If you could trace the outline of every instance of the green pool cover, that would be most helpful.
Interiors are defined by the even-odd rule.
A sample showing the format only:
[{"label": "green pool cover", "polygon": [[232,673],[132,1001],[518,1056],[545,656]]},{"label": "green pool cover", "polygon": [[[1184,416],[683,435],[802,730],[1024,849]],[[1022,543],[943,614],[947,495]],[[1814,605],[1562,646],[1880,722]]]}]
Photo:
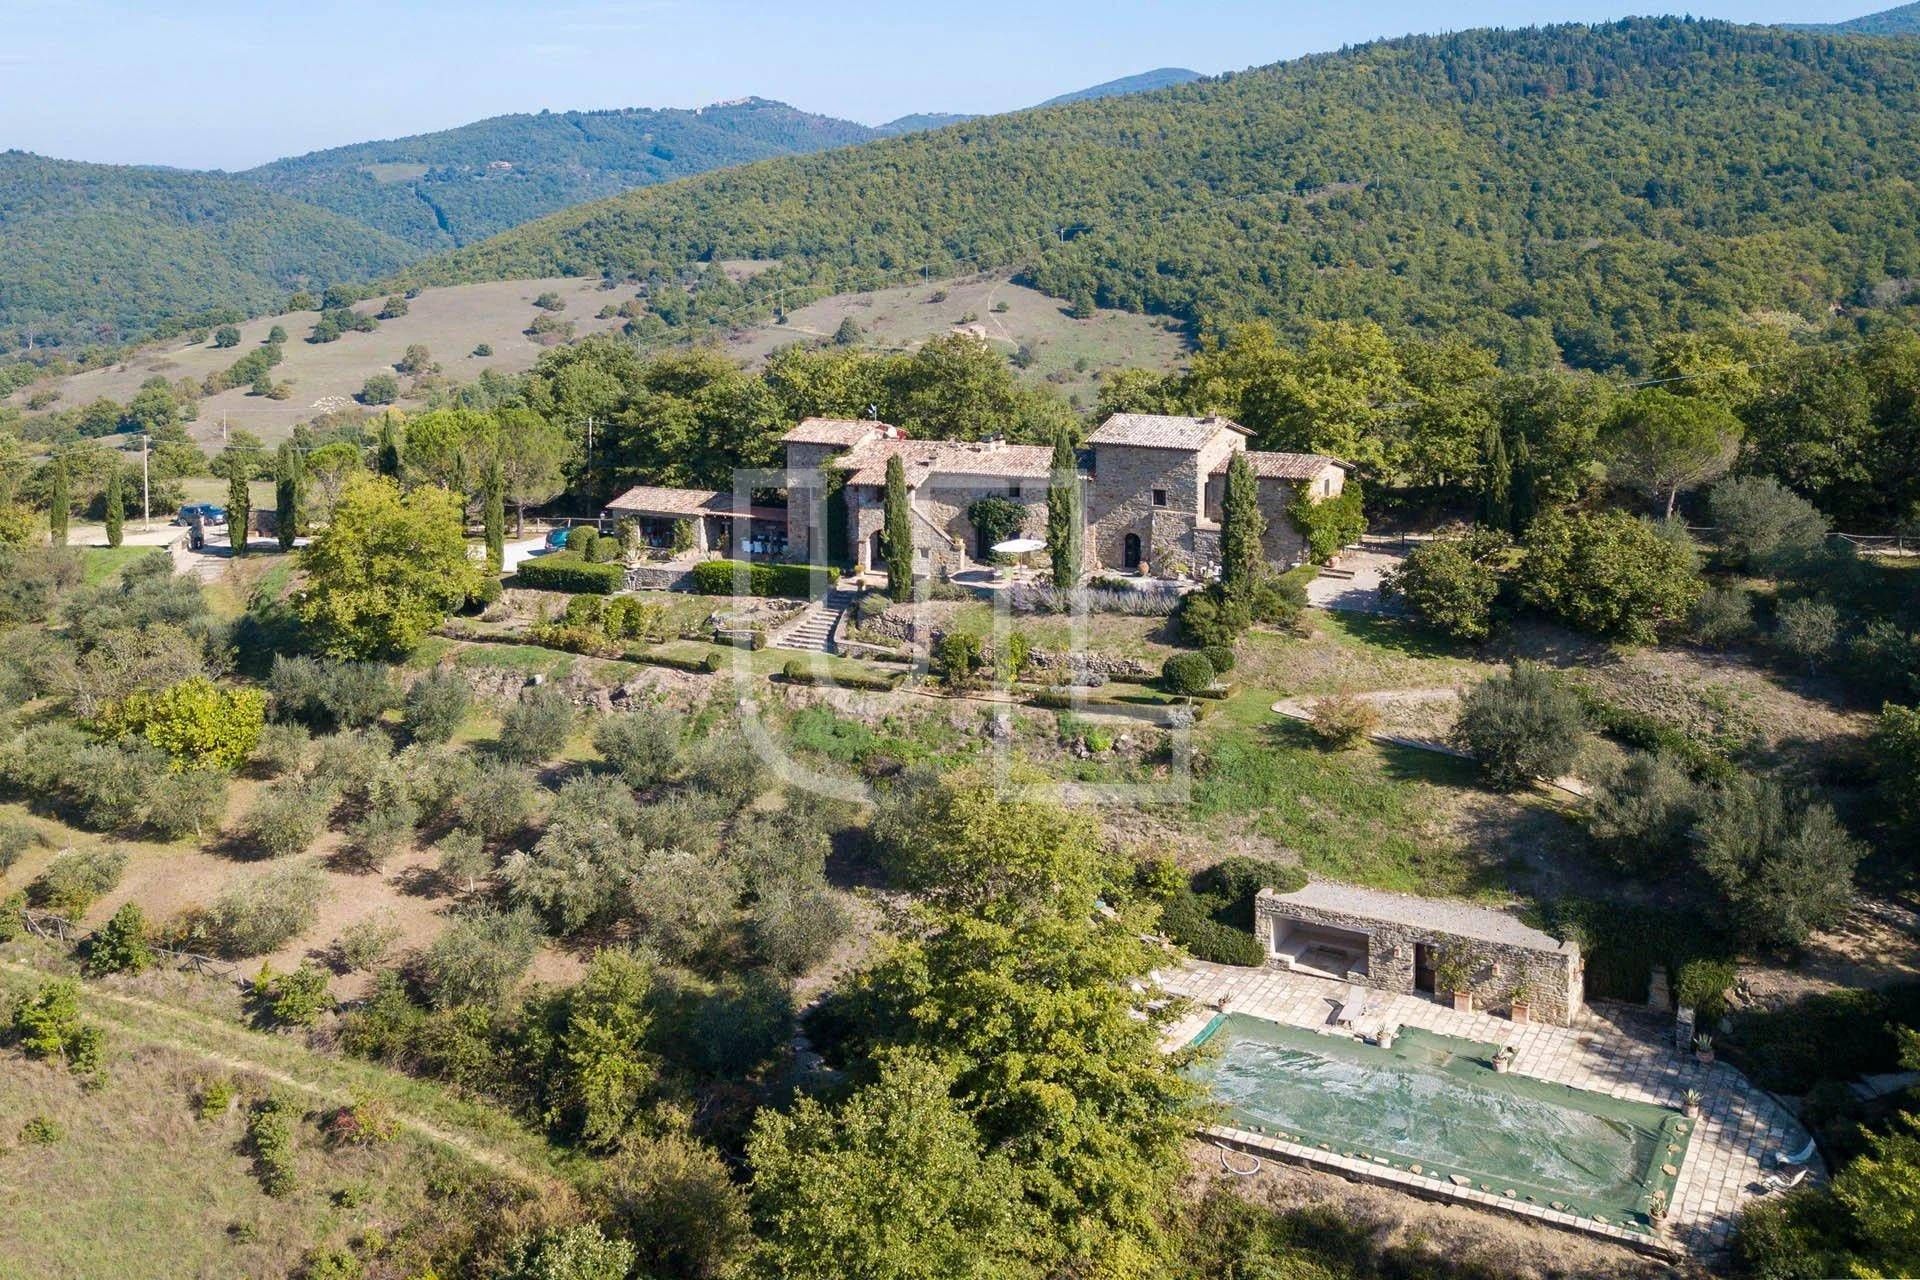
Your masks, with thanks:
[{"label": "green pool cover", "polygon": [[1192,1069],[1236,1126],[1332,1153],[1387,1161],[1401,1171],[1414,1166],[1446,1190],[1458,1174],[1480,1190],[1542,1208],[1554,1208],[1628,1229],[1646,1228],[1651,1194],[1662,1191],[1669,1200],[1694,1124],[1674,1111],[1491,1069],[1495,1046],[1404,1028],[1390,1050],[1236,1013],[1215,1017],[1194,1041],[1217,1050]]}]

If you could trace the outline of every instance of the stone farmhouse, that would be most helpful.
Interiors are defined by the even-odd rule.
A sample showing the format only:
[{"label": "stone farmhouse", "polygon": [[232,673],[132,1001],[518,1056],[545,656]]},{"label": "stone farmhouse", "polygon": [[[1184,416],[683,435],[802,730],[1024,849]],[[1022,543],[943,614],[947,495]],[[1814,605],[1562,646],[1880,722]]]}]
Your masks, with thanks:
[{"label": "stone farmhouse", "polygon": [[[1086,566],[1089,572],[1139,572],[1199,576],[1218,564],[1221,500],[1230,456],[1244,451],[1258,479],[1268,561],[1287,568],[1305,559],[1306,545],[1285,512],[1300,492],[1317,502],[1342,492],[1348,467],[1335,459],[1317,455],[1248,451],[1246,429],[1224,418],[1123,414],[1112,416],[1092,434],[1076,460],[1085,517]],[[1019,535],[1044,538],[1052,449],[993,440],[974,442],[918,441],[881,422],[817,419],[806,419],[785,437],[789,497],[786,540],[790,558],[807,558],[828,525],[813,508],[817,497],[833,487],[814,478],[834,471],[844,483],[847,547],[822,549],[830,561],[836,551],[863,570],[881,569],[886,469],[892,456],[902,458],[914,527],[916,571],[939,576],[989,562],[989,551],[968,513],[973,503],[988,496],[1009,499],[1023,510]]]},{"label": "stone farmhouse", "polygon": [[[734,493],[636,486],[609,502],[601,515],[608,524],[632,520],[649,547],[701,558],[720,553],[740,558],[851,563],[862,571],[882,570],[886,469],[895,456],[902,461],[913,525],[916,573],[941,578],[991,562],[990,546],[969,511],[986,497],[1008,500],[1020,510],[1019,536],[1044,538],[1052,459],[1051,448],[1003,441],[916,441],[888,423],[809,417],[784,436],[786,507],[748,506],[741,515]],[[1348,467],[1327,456],[1246,450],[1247,431],[1226,418],[1117,414],[1096,429],[1076,458],[1085,522],[1085,560],[1088,573],[1157,573],[1162,576],[1203,576],[1218,565],[1221,509],[1227,466],[1234,453],[1245,453],[1258,482],[1268,561],[1285,569],[1306,558],[1306,543],[1286,513],[1299,494],[1317,502],[1342,493]],[[828,510],[843,501],[844,519]],[[828,538],[844,536],[844,545],[828,546]]]}]

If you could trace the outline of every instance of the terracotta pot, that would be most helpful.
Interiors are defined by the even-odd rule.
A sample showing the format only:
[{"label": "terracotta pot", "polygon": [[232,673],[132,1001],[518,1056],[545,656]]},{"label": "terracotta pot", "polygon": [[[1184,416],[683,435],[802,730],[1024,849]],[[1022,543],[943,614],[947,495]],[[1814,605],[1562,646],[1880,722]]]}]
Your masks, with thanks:
[{"label": "terracotta pot", "polygon": [[1705,1065],[1711,1065],[1715,1060],[1715,1055],[1713,1050],[1696,1050],[1695,1055],[1698,1062]]},{"label": "terracotta pot", "polygon": [[1452,994],[1453,1006],[1456,1011],[1469,1012],[1473,1011],[1473,993],[1457,991]]},{"label": "terracotta pot", "polygon": [[1511,1007],[1511,1020],[1517,1024],[1530,1024],[1530,1005],[1525,1002],[1514,1002]]}]

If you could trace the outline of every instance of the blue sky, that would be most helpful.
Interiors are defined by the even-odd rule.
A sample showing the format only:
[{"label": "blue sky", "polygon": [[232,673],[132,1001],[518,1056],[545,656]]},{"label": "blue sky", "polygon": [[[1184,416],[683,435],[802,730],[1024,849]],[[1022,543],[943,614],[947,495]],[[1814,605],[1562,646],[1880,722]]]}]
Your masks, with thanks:
[{"label": "blue sky", "polygon": [[[872,124],[915,111],[993,112],[1026,106],[1064,91],[1158,66],[1186,66],[1209,75],[1405,32],[1605,19],[1658,8],[1608,0],[1463,0],[1447,6],[1398,0],[1314,5],[1250,0],[969,0],[965,3],[773,0],[387,0],[169,0],[5,0],[5,38],[0,43],[0,145],[71,159],[238,168],[327,146],[438,129],[492,115],[545,108],[686,107],[753,94]],[[1752,22],[1836,20],[1891,5],[1891,0],[1702,0],[1696,14]]]}]

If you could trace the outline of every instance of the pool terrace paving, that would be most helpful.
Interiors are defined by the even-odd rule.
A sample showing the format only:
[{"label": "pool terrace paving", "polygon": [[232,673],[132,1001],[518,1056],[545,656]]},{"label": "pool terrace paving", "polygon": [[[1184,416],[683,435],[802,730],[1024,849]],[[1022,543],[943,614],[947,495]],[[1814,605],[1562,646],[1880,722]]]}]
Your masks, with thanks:
[{"label": "pool terrace paving", "polygon": [[[1808,1134],[1786,1110],[1726,1063],[1703,1064],[1673,1048],[1669,1023],[1636,1016],[1637,1010],[1589,1007],[1577,1025],[1519,1024],[1489,1013],[1460,1011],[1426,997],[1369,990],[1369,997],[1386,1022],[1514,1049],[1513,1072],[1617,1098],[1678,1109],[1687,1089],[1699,1089],[1704,1102],[1674,1188],[1665,1243],[1699,1256],[1718,1255],[1728,1244],[1738,1209],[1757,1194],[1774,1154],[1805,1146]],[[1218,1011],[1235,1012],[1345,1037],[1332,1021],[1347,984],[1297,973],[1193,962],[1161,976],[1166,991],[1193,1000],[1192,1010],[1169,1029],[1168,1047],[1189,1044]],[[1663,1242],[1618,1226],[1526,1205],[1470,1187],[1458,1188],[1371,1161],[1302,1147],[1269,1136],[1220,1127],[1211,1133],[1242,1147],[1516,1215],[1642,1247],[1659,1247]],[[1825,1177],[1816,1157],[1811,1177]]]}]

